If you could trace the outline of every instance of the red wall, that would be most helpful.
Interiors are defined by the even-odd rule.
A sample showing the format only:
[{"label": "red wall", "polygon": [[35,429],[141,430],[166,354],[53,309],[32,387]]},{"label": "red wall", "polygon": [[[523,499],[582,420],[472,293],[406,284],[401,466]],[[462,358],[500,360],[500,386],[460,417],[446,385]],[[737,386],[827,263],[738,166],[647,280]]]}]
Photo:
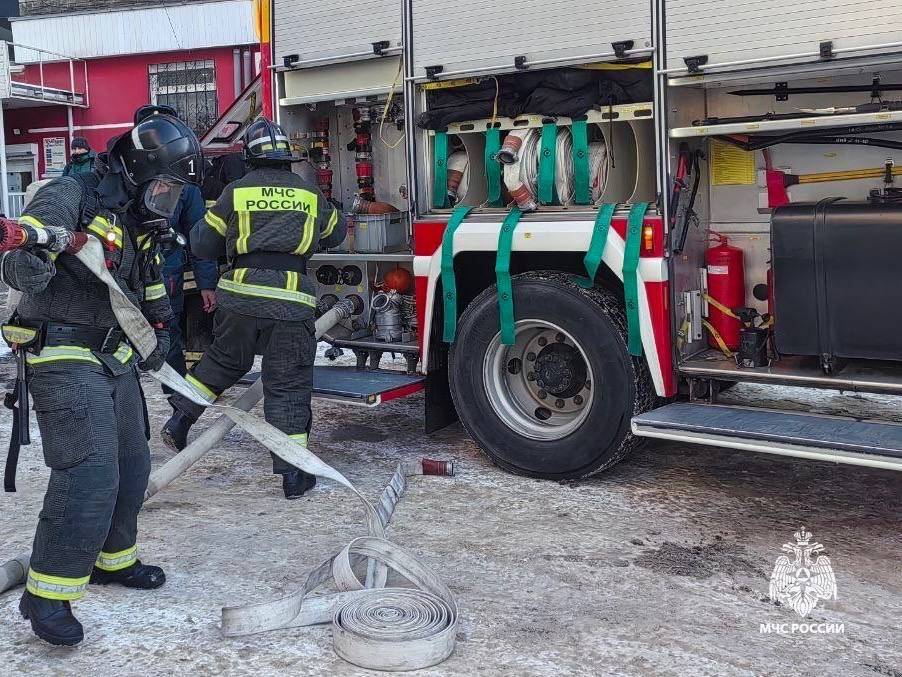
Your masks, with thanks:
[{"label": "red wall", "polygon": [[[133,55],[92,60],[88,62],[89,109],[73,108],[73,121],[76,136],[85,136],[95,151],[104,151],[108,138],[121,134],[126,128],[108,126],[131,122],[134,111],[140,106],[149,103],[149,84],[148,65],[212,59],[215,64],[217,96],[220,115],[234,100],[233,47],[222,47],[213,49]],[[9,109],[4,110],[6,138],[8,144],[37,143],[40,156],[43,152],[42,140],[46,137],[66,137],[68,148],[67,113],[64,105],[31,108]],[[69,63],[44,64],[44,84],[48,86],[70,90]],[[24,74],[14,75],[14,80],[38,83],[40,79],[38,68],[29,66]],[[79,63],[75,69],[75,90],[84,92],[84,69]],[[43,156],[39,160],[39,175],[45,172]],[[62,128],[57,131],[32,131],[46,128]],[[79,127],[100,127],[92,129],[79,129]]]}]

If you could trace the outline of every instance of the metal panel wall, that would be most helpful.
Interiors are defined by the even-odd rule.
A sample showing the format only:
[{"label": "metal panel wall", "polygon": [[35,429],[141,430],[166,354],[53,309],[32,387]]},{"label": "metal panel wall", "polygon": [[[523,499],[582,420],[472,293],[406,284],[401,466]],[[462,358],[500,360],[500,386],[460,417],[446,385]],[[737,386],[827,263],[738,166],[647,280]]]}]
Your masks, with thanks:
[{"label": "metal panel wall", "polygon": [[[210,2],[91,13],[12,18],[13,42],[78,58],[90,58],[250,44],[258,42],[254,29],[251,0],[225,0]],[[20,63],[36,62],[41,58],[36,51],[15,47],[15,60]]]},{"label": "metal panel wall", "polygon": [[394,48],[401,44],[401,0],[276,0],[274,15],[274,43],[276,64],[280,64],[284,55],[297,54],[301,62],[314,59],[333,59],[343,62],[345,55],[371,51],[373,42],[388,40]]},{"label": "metal panel wall", "polygon": [[[854,55],[843,50],[902,42],[902,2],[894,0],[800,0],[794,3],[777,0],[662,0],[666,7],[667,70],[685,67],[684,57],[708,55],[708,68],[719,64],[753,60],[774,59],[773,63],[814,59],[818,53],[821,41],[832,41],[834,50],[840,50],[843,56]],[[806,58],[791,58],[801,54],[811,54]]]},{"label": "metal panel wall", "polygon": [[528,61],[577,58],[587,55],[612,53],[611,43],[633,39],[635,49],[651,47],[651,24],[650,1],[599,0],[590,3],[583,0],[523,0],[512,3],[486,2],[482,0],[460,0],[450,3],[445,0],[410,0],[412,4],[413,60],[416,76],[424,76],[426,66],[441,65],[445,72],[467,71],[476,69],[513,70],[514,56],[526,56]]}]

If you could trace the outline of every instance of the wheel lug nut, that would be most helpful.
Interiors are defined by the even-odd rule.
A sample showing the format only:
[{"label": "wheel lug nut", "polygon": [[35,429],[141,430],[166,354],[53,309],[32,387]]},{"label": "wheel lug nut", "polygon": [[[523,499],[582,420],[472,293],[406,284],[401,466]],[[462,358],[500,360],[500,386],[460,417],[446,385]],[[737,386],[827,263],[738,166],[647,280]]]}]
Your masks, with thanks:
[{"label": "wheel lug nut", "polygon": [[556,342],[561,343],[565,342],[565,338],[564,334],[559,332],[560,333],[557,333],[555,338]]},{"label": "wheel lug nut", "polygon": [[539,338],[537,342],[539,346],[543,346],[543,347],[547,345],[548,341],[549,340],[543,336]]},{"label": "wheel lug nut", "polygon": [[564,407],[566,402],[562,399],[557,399],[555,403],[556,407],[560,409]]},{"label": "wheel lug nut", "polygon": [[536,376],[534,372],[528,372],[527,375],[527,380],[530,381],[534,381],[536,380]]},{"label": "wheel lug nut", "polygon": [[575,395],[573,399],[574,404],[579,405],[583,404],[584,400],[582,396],[578,395]]},{"label": "wheel lug nut", "polygon": [[544,389],[538,391],[537,395],[539,399],[543,400],[547,398],[547,393]]},{"label": "wheel lug nut", "polygon": [[532,352],[528,352],[526,356],[527,361],[534,362],[536,359],[536,354]]},{"label": "wheel lug nut", "polygon": [[522,363],[520,359],[514,358],[509,361],[507,365],[507,369],[510,374],[516,374],[520,373],[522,367]]}]

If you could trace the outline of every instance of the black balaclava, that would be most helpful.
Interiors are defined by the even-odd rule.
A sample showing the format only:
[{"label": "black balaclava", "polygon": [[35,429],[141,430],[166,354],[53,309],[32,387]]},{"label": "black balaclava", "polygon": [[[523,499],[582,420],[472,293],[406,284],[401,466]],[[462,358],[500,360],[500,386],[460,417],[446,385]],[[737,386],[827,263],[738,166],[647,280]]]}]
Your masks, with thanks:
[{"label": "black balaclava", "polygon": [[133,203],[137,195],[138,189],[127,180],[124,168],[113,150],[116,143],[121,137],[113,137],[107,143],[107,152],[99,157],[100,161],[95,166],[101,179],[96,190],[101,204],[105,207],[115,212],[123,212]]}]

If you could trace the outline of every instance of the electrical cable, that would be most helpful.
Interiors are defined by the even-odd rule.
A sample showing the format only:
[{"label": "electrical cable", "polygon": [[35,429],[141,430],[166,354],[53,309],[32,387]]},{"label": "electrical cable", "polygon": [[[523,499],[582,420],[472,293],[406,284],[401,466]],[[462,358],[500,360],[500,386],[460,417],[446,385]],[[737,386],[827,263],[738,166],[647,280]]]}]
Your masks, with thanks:
[{"label": "electrical cable", "polygon": [[387,99],[382,113],[379,130],[379,139],[385,146],[391,150],[398,148],[405,139],[403,132],[401,136],[394,144],[389,144],[384,138],[383,133],[385,122],[388,117],[390,108],[394,95],[396,89],[400,83],[402,73],[403,61],[400,61],[396,75],[390,87]]}]

